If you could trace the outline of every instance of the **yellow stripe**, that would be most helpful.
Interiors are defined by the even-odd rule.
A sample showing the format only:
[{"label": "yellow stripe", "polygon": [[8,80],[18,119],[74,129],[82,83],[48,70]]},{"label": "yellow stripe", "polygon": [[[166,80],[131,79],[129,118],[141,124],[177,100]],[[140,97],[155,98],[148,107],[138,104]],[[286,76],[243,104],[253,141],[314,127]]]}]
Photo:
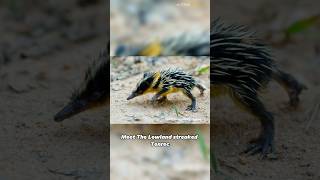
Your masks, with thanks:
[{"label": "yellow stripe", "polygon": [[167,92],[163,94],[163,96],[167,96],[169,94],[179,92],[182,90],[180,88],[170,87],[168,91]]},{"label": "yellow stripe", "polygon": [[160,56],[162,51],[162,47],[160,43],[159,42],[155,42],[153,43],[152,43],[145,48],[139,52],[139,55],[144,56]]}]

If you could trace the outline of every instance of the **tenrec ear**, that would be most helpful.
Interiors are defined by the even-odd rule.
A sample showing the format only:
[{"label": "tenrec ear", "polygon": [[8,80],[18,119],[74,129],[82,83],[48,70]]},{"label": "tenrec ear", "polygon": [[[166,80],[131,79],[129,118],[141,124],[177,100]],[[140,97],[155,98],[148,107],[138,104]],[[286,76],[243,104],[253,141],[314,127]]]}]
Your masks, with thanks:
[{"label": "tenrec ear", "polygon": [[146,78],[148,74],[148,72],[147,72],[143,74],[143,78]]}]

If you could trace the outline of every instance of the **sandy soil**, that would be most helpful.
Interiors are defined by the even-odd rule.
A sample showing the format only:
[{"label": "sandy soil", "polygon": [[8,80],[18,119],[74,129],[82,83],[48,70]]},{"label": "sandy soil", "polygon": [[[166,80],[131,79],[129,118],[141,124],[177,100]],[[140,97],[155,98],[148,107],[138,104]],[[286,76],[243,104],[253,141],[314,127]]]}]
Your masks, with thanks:
[{"label": "sandy soil", "polygon": [[[58,124],[53,121],[53,116],[66,102],[71,94],[72,88],[77,86],[82,79],[87,66],[105,45],[105,5],[101,3],[91,5],[85,8],[75,7],[74,1],[55,1],[50,5],[35,2],[28,13],[24,15],[27,20],[15,20],[5,8],[5,6],[1,6],[1,38],[0,61],[0,120],[1,124],[0,139],[0,180],[21,180],[32,179],[39,180],[48,179],[53,180],[72,179],[93,180],[106,179],[108,170],[108,149],[106,123],[105,112],[82,115]],[[57,14],[63,16],[63,13],[54,13],[63,9],[72,11],[67,14],[72,24],[59,24]],[[46,14],[44,6],[51,7],[51,15]],[[65,32],[70,32],[75,39],[68,39]],[[95,25],[88,28],[87,18]],[[23,21],[32,21],[28,25]],[[100,25],[94,23],[99,21]]]},{"label": "sandy soil", "polygon": [[[0,179],[87,179],[105,179],[107,175],[108,144],[106,138],[108,133],[105,128],[107,109],[101,108],[94,112],[85,112],[60,124],[54,123],[52,117],[66,102],[72,91],[82,80],[84,71],[89,63],[105,44],[105,5],[91,5],[87,8],[77,7],[75,11],[69,11],[75,1],[54,1],[57,6],[53,9],[45,5],[46,12],[39,11],[35,0],[27,6],[33,13],[25,15],[27,23],[19,22],[21,11],[15,12],[17,23],[5,7],[1,6],[0,17],[1,21],[0,66],[0,120],[1,124],[0,139]],[[256,156],[248,157],[238,155],[245,147],[246,142],[258,134],[259,124],[252,116],[242,112],[224,98],[215,100],[212,107],[213,113],[211,124],[213,128],[214,150],[219,162],[222,174],[214,175],[214,179],[288,179],[292,180],[309,179],[319,179],[320,123],[316,105],[319,101],[320,80],[319,61],[319,40],[308,35],[320,29],[316,28],[295,37],[294,41],[282,46],[274,47],[274,54],[280,67],[293,74],[310,88],[301,95],[302,102],[297,110],[288,109],[286,94],[277,84],[271,83],[263,97],[268,109],[276,115],[276,142],[277,152],[272,159],[261,160]],[[292,0],[275,1],[253,0],[247,1],[215,0],[214,12],[228,21],[246,24],[262,33],[263,38],[298,18],[318,13],[318,2],[313,0],[302,1]],[[132,144],[127,148],[121,148],[117,136],[112,135],[112,141],[119,144],[111,158],[131,157],[130,148],[137,152],[141,150]],[[185,160],[189,162],[195,160],[206,178],[206,162],[201,161],[197,150],[192,150],[195,156]],[[158,152],[153,151],[151,159],[157,159]],[[134,169],[134,160],[127,162]],[[179,156],[178,164],[185,161]],[[176,172],[171,171],[170,175],[175,177]],[[121,174],[116,170],[114,175]],[[183,173],[188,177],[189,173]]]},{"label": "sandy soil", "polygon": [[[214,142],[213,146],[220,165],[220,169],[224,174],[214,174],[214,179],[218,180],[227,178],[232,179],[239,179],[254,180],[261,179],[265,180],[272,179],[298,180],[305,179],[309,180],[320,179],[320,175],[319,171],[320,167],[319,161],[320,143],[320,125],[318,109],[317,105],[320,99],[319,93],[320,88],[319,83],[320,72],[319,68],[320,56],[317,48],[319,45],[319,36],[312,36],[315,31],[318,35],[319,28],[315,27],[294,37],[293,41],[283,45],[273,47],[275,57],[277,62],[281,68],[291,73],[307,85],[309,89],[301,94],[301,103],[298,109],[290,109],[287,105],[288,100],[285,91],[277,84],[272,82],[263,95],[263,100],[270,111],[274,113],[276,126],[276,134],[275,139],[276,153],[272,158],[264,160],[260,160],[258,156],[247,157],[238,154],[245,149],[247,142],[258,135],[260,127],[258,122],[251,116],[239,110],[227,98],[219,98],[213,101],[211,105],[213,110],[211,120],[212,130],[212,138],[214,138]],[[238,2],[231,0],[216,0],[214,7],[215,17],[219,16],[227,22],[233,22],[242,24],[246,24],[256,30],[269,44],[281,36],[278,31],[284,28],[289,24],[300,18],[307,17],[319,13],[319,3],[314,1],[263,1],[265,0]],[[268,34],[273,34],[275,38],[267,39]]]},{"label": "sandy soil", "polygon": [[[116,58],[112,59],[110,64],[115,64],[120,61],[120,65],[111,65],[111,96],[110,100],[111,104],[110,111],[112,112],[110,118],[111,124],[125,124],[129,123],[150,124],[164,124],[168,123],[173,124],[208,124],[210,121],[210,109],[209,76],[208,72],[194,77],[198,79],[207,89],[202,97],[199,90],[196,87],[192,92],[197,100],[197,112],[186,111],[187,106],[191,104],[191,100],[186,97],[181,93],[176,93],[168,95],[168,101],[154,105],[152,105],[151,100],[153,93],[137,97],[129,101],[125,100],[135,88],[137,83],[142,77],[143,72],[148,71],[160,70],[170,68],[181,68],[188,72],[192,72],[199,67],[209,66],[209,57],[198,58],[186,57],[185,58],[179,57],[173,57],[159,58],[154,66],[146,60],[137,64],[130,64],[133,58],[127,60]],[[124,68],[128,66],[131,68]],[[118,81],[117,78],[121,78]]]},{"label": "sandy soil", "polygon": [[[99,1],[89,1],[84,0],[54,1],[47,2],[34,0],[32,5],[21,4],[26,11],[9,10],[4,6],[0,6],[1,31],[0,48],[0,120],[1,124],[0,141],[0,180],[7,180],[42,179],[63,180],[75,179],[82,180],[104,180],[109,176],[108,157],[108,133],[106,126],[109,109],[103,107],[94,111],[84,112],[61,123],[53,122],[53,115],[66,104],[74,88],[78,87],[82,80],[87,67],[105,46],[106,34],[105,5]],[[182,178],[189,173],[208,179],[208,162],[201,159],[198,145],[194,144],[191,150],[184,150],[187,145],[176,146],[178,151],[186,152],[190,159],[179,158],[174,169],[181,172],[177,174],[173,169],[163,168],[172,177]],[[134,147],[135,151],[142,151],[146,146],[136,146],[130,143],[130,148],[122,149],[116,146],[116,153],[114,161],[127,163],[133,166],[134,161],[122,161],[122,154],[129,156],[129,150]],[[185,165],[181,170],[177,167],[186,162],[198,162],[199,167],[196,171]],[[155,158],[161,151],[155,151],[151,158]],[[174,154],[180,154],[173,150],[168,150]],[[122,169],[117,169],[116,174]],[[167,161],[173,161],[169,157]]]},{"label": "sandy soil", "polygon": [[203,157],[200,150],[198,140],[188,140],[182,141],[168,140],[170,141],[163,140],[157,142],[169,142],[171,147],[152,147],[149,143],[153,140],[120,140],[121,134],[136,134],[169,135],[174,134],[185,135],[189,134],[192,135],[200,131],[204,137],[207,144],[209,144],[210,138],[209,125],[112,125],[111,128],[110,140],[111,146],[110,152],[111,166],[111,179],[135,179],[148,180],[152,179],[163,180],[170,180],[175,179],[180,180],[206,180],[210,179],[210,165],[209,160]]}]

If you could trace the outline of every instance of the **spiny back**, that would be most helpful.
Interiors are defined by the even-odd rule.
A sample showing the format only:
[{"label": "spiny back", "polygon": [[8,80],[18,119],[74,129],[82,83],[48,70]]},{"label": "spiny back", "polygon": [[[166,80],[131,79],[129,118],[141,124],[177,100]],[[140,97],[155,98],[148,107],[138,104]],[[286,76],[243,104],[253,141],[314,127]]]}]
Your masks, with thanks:
[{"label": "spiny back", "polygon": [[211,83],[216,84],[226,84],[234,88],[242,89],[246,89],[254,93],[266,82],[270,79],[274,65],[273,61],[266,46],[258,41],[254,36],[254,33],[248,31],[248,29],[244,26],[237,26],[233,25],[227,26],[222,24],[218,19],[211,24],[210,42],[211,64]]},{"label": "spiny back", "polygon": [[98,57],[92,63],[88,68],[86,72],[84,80],[79,88],[75,89],[72,95],[71,99],[74,100],[78,98],[82,99],[83,98],[88,98],[97,93],[101,96],[101,100],[104,100],[109,94],[109,84],[108,82],[110,78],[109,71],[110,73],[109,60],[109,49],[108,47],[102,51]]},{"label": "spiny back", "polygon": [[174,86],[172,87],[182,88],[191,91],[195,85],[196,83],[195,79],[189,74],[185,72],[181,69],[177,68],[171,68],[169,69],[160,71],[160,77],[162,84],[163,82],[163,87],[169,87]]}]

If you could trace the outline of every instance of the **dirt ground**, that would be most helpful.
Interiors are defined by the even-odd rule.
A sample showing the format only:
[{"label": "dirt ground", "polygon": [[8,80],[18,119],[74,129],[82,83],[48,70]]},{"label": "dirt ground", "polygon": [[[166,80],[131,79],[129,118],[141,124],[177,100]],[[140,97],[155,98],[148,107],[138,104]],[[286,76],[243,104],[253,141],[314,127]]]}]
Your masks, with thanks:
[{"label": "dirt ground", "polygon": [[[53,121],[53,116],[67,101],[72,91],[82,80],[86,67],[105,45],[105,5],[99,1],[72,0],[68,1],[53,1],[48,5],[38,0],[30,0],[28,5],[8,5],[10,10],[0,1],[1,40],[0,45],[0,118],[1,125],[0,138],[0,180],[49,179],[55,180],[66,179],[98,180],[106,179],[108,170],[108,148],[106,124],[107,109],[101,108],[95,111],[86,112],[58,124]],[[214,174],[214,179],[242,179],[263,180],[274,179],[307,180],[320,179],[320,154],[320,125],[318,109],[320,83],[319,58],[319,40],[311,34],[320,31],[318,27],[296,36],[293,41],[285,45],[273,47],[275,57],[280,67],[293,74],[310,88],[302,94],[300,107],[295,110],[287,108],[287,97],[284,90],[273,82],[263,96],[263,100],[270,111],[274,113],[276,125],[276,144],[277,152],[272,159],[260,160],[258,156],[247,157],[238,155],[245,147],[247,142],[258,134],[259,124],[253,117],[239,110],[229,101],[224,98],[215,99],[212,104],[211,124],[213,132],[210,137],[214,140],[213,149],[218,159],[220,171],[224,174]],[[229,0],[214,0],[214,13],[227,21],[245,24],[257,30],[265,41],[270,34],[275,34],[276,40],[278,30],[299,18],[319,13],[319,2],[312,0],[303,1],[293,0],[274,1],[256,0],[239,1]],[[131,156],[130,147],[139,153],[138,147],[131,145],[126,149],[116,145],[115,152],[110,158],[119,158],[123,149],[123,158]],[[199,159],[199,154],[191,153],[196,156],[185,160],[199,162],[199,171],[191,173],[204,172],[205,178],[207,167]],[[189,177],[185,170],[193,169],[188,166],[179,173]],[[154,152],[152,161],[162,151]],[[183,163],[184,159],[179,157],[176,164]],[[112,135],[114,142],[118,143],[118,137]],[[128,165],[134,168],[135,159]],[[114,175],[122,173],[115,170]],[[185,151],[190,151],[183,146]]]},{"label": "dirt ground", "polygon": [[209,57],[196,58],[190,57],[170,57],[151,59],[152,60],[156,60],[155,64],[149,63],[148,58],[144,58],[141,63],[134,64],[134,57],[124,59],[114,58],[111,61],[111,80],[110,101],[111,105],[110,110],[112,112],[110,118],[111,124],[126,124],[130,123],[139,124],[206,124],[210,123],[210,92],[209,71],[200,75],[193,76],[207,88],[202,97],[199,91],[196,87],[192,92],[196,98],[197,106],[197,112],[186,111],[187,106],[191,104],[191,100],[181,93],[176,93],[168,95],[168,101],[163,102],[152,106],[151,99],[154,93],[152,93],[137,97],[129,101],[125,99],[131,94],[131,92],[135,89],[136,85],[142,77],[145,71],[153,71],[162,70],[170,68],[180,68],[192,74],[198,68],[209,66]]},{"label": "dirt ground", "polygon": [[[260,160],[258,156],[247,157],[238,154],[246,148],[247,142],[258,135],[260,127],[258,121],[248,114],[241,111],[226,98],[220,98],[213,100],[211,106],[213,111],[211,115],[212,134],[214,151],[219,163],[219,168],[222,173],[213,175],[215,180],[235,179],[256,180],[280,179],[287,180],[311,180],[320,179],[320,166],[319,162],[320,143],[319,96],[320,88],[319,84],[320,70],[320,55],[318,50],[319,44],[319,26],[317,26],[295,36],[292,41],[282,45],[274,45],[272,48],[276,61],[282,69],[292,74],[308,86],[308,90],[304,91],[301,96],[301,103],[298,109],[290,109],[287,105],[288,99],[284,90],[277,84],[272,82],[262,96],[267,108],[274,113],[276,129],[275,142],[276,152],[271,159]],[[258,32],[259,36],[268,43],[272,43],[282,36],[278,31],[299,19],[313,15],[319,14],[319,2],[315,1],[291,1],[287,0],[283,1],[263,1],[265,0],[252,1],[216,0],[213,9],[215,17],[219,17],[229,23],[237,23],[247,25]],[[267,34],[274,34],[273,39]]]},{"label": "dirt ground", "polygon": [[207,144],[209,144],[210,136],[209,125],[112,125],[111,128],[110,141],[111,147],[110,152],[111,166],[111,179],[135,179],[148,180],[152,179],[163,180],[181,179],[186,180],[206,180],[210,179],[210,165],[209,160],[203,157],[200,150],[198,140],[168,140],[161,140],[157,142],[169,142],[171,147],[152,147],[150,144],[152,140],[121,140],[120,138],[122,134],[133,135],[138,134],[142,134],[146,135],[150,134],[155,135],[177,135],[175,134],[184,135],[193,135],[200,131],[204,137]]},{"label": "dirt ground", "polygon": [[[108,141],[108,133],[106,125],[109,109],[103,107],[93,111],[84,112],[61,123],[53,122],[53,115],[66,104],[74,88],[78,87],[84,77],[84,72],[88,66],[106,44],[106,27],[105,4],[100,1],[72,0],[68,1],[45,1],[33,0],[31,4],[9,5],[0,0],[1,37],[0,42],[0,118],[1,125],[0,140],[0,180],[7,180],[42,179],[63,180],[75,179],[82,180],[104,180],[109,176],[108,155],[109,148]],[[189,172],[208,179],[208,162],[202,161],[198,145],[193,145],[191,152],[198,152],[188,156],[187,162],[199,162],[199,168],[195,171],[188,166],[179,170],[177,164],[174,168],[181,172],[177,175],[172,169],[164,168],[173,177],[183,178]],[[116,157],[122,154],[128,154],[130,149],[123,149],[116,147]],[[135,150],[142,151],[146,146],[137,146]],[[185,161],[174,151],[177,155],[180,163]],[[184,145],[176,149],[186,149]],[[113,160],[117,162],[127,162]],[[129,164],[134,165],[129,160]],[[131,143],[130,148],[134,147]]]},{"label": "dirt ground", "polygon": [[[105,23],[105,4],[101,2],[94,3],[84,7],[76,5],[76,1],[53,1],[40,3],[44,1],[33,1],[32,6],[22,4],[27,12],[12,10],[12,12],[8,10],[5,3],[1,0],[0,13],[1,22],[0,31],[1,35],[0,44],[0,120],[1,124],[0,139],[0,180],[25,180],[30,179],[41,180],[45,179],[56,180],[68,179],[102,180],[106,179],[108,170],[108,146],[105,114],[106,109],[101,109],[102,113],[84,114],[61,123],[55,123],[52,116],[65,104],[72,92],[72,88],[77,86],[83,78],[86,67],[105,45],[106,34]],[[22,13],[22,18],[17,14]],[[88,25],[88,20],[93,23]],[[11,14],[15,13],[16,17]]]}]

